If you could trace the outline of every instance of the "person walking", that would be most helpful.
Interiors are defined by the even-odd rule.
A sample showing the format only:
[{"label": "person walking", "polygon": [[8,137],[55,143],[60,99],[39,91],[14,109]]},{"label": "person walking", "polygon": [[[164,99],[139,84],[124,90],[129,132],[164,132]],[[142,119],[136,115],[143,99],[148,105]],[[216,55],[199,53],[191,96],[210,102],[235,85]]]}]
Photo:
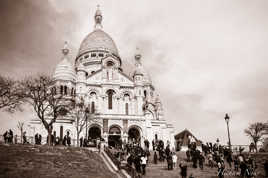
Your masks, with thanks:
[{"label": "person walking", "polygon": [[83,147],[83,137],[80,137],[80,147]]},{"label": "person walking", "polygon": [[146,173],[146,167],[147,159],[145,155],[146,154],[143,154],[140,159],[141,159],[142,173],[144,176]]},{"label": "person walking", "polygon": [[224,174],[225,168],[224,161],[219,161],[218,164],[218,177],[220,178],[224,178]]},{"label": "person walking", "polygon": [[38,139],[38,144],[41,145],[42,143],[42,138],[41,134],[39,134]]},{"label": "person walking", "polygon": [[8,143],[8,131],[6,131],[3,135],[5,143]]},{"label": "person walking", "polygon": [[229,151],[227,155],[227,156],[226,160],[229,165],[229,168],[232,169],[232,164],[233,160],[231,151]]},{"label": "person walking", "polygon": [[10,128],[9,133],[9,143],[13,143],[13,132]]},{"label": "person walking", "polygon": [[28,143],[27,140],[26,135],[26,131],[24,131],[23,134],[23,144],[27,144]]},{"label": "person walking", "polygon": [[67,131],[67,144],[70,148],[71,143],[71,139],[69,131]]},{"label": "person walking", "polygon": [[39,136],[37,132],[35,135],[35,143],[36,145],[39,144],[39,139],[38,141]]},{"label": "person walking", "polygon": [[180,173],[182,178],[187,178],[187,164],[183,161],[181,161],[179,165],[181,172]]},{"label": "person walking", "polygon": [[156,151],[154,151],[154,164],[157,164],[157,161],[158,159]]},{"label": "person walking", "polygon": [[205,159],[205,158],[202,152],[199,156],[198,160],[199,162],[199,167],[202,171],[203,170],[203,166]]},{"label": "person walking", "polygon": [[172,156],[173,168],[176,168],[177,158],[177,156],[175,152],[174,152]]},{"label": "person walking", "polygon": [[18,136],[16,134],[14,138],[14,143],[17,144],[18,142]]},{"label": "person walking", "polygon": [[172,170],[173,168],[173,162],[171,154],[167,155],[167,158],[168,170]]},{"label": "person walking", "polygon": [[137,155],[134,160],[134,163],[137,174],[138,175],[136,176],[140,178],[141,176],[141,160],[139,155]]}]

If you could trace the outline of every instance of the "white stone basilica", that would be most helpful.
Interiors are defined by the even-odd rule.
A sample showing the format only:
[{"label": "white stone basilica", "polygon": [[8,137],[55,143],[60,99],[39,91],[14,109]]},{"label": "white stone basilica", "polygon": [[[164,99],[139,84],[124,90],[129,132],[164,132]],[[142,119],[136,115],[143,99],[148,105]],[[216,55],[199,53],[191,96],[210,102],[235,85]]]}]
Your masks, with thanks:
[{"label": "white stone basilica", "polygon": [[[174,146],[174,135],[173,126],[167,123],[164,118],[163,107],[159,97],[156,93],[149,74],[147,73],[142,65],[142,56],[138,53],[134,55],[135,64],[135,69],[131,76],[124,73],[121,67],[123,62],[120,57],[118,50],[112,38],[102,30],[102,13],[98,8],[95,14],[95,27],[93,32],[89,33],[82,42],[73,67],[68,56],[69,50],[66,45],[63,50],[63,56],[62,60],[57,66],[54,73],[53,78],[57,92],[71,98],[75,98],[76,103],[83,101],[89,109],[88,129],[83,129],[80,136],[93,138],[100,137],[104,138],[106,142],[113,146],[117,140],[121,139],[124,143],[133,140],[139,141],[143,146],[145,138],[150,142],[150,149],[152,144],[152,140],[156,138],[164,141],[165,145],[169,142],[172,149]],[[75,118],[70,115],[59,117],[53,125],[53,131],[56,136],[61,137],[69,131],[72,138],[76,140],[76,133]],[[38,119],[31,122],[35,129],[35,133],[39,133],[46,139],[47,132]]]}]

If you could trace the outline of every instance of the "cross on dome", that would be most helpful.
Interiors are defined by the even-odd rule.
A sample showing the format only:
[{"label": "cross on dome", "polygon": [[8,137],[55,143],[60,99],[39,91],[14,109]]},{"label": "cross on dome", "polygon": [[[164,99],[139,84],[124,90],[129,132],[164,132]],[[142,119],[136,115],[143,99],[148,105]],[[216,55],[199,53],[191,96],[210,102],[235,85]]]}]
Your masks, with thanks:
[{"label": "cross on dome", "polygon": [[95,29],[101,29],[103,27],[101,23],[102,23],[102,17],[103,19],[102,14],[102,13],[100,9],[100,5],[97,5],[97,9],[95,15]]},{"label": "cross on dome", "polygon": [[68,46],[68,42],[66,40],[64,43],[64,48],[62,49],[62,53],[66,56],[69,52]]},{"label": "cross on dome", "polygon": [[138,67],[142,66],[141,65],[141,57],[140,50],[137,46],[136,48],[135,57],[135,62],[136,60],[135,65]]}]

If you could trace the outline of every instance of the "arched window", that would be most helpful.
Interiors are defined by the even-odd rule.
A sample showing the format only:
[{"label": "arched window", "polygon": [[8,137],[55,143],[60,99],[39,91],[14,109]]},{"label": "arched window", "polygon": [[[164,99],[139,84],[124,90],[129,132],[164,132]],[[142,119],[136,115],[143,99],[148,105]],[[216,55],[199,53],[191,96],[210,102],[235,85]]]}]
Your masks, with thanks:
[{"label": "arched window", "polygon": [[108,61],[107,63],[107,67],[112,67],[114,64],[114,62],[112,61]]},{"label": "arched window", "polygon": [[128,103],[126,103],[125,106],[126,115],[130,114],[129,113],[129,108],[128,110],[129,106],[128,108]]},{"label": "arched window", "polygon": [[92,92],[91,91],[90,96],[95,98],[96,96],[96,92]]},{"label": "arched window", "polygon": [[95,102],[92,102],[91,105],[91,113],[95,113]]},{"label": "arched window", "polygon": [[64,86],[64,95],[67,95],[67,86]]},{"label": "arched window", "polygon": [[144,95],[145,99],[147,96],[147,92],[148,91],[144,90]]},{"label": "arched window", "polygon": [[109,90],[107,91],[108,99],[108,109],[112,109],[113,105],[113,97],[114,91],[113,90]]},{"label": "arched window", "polygon": [[60,94],[63,94],[63,86],[61,84],[60,89]]}]

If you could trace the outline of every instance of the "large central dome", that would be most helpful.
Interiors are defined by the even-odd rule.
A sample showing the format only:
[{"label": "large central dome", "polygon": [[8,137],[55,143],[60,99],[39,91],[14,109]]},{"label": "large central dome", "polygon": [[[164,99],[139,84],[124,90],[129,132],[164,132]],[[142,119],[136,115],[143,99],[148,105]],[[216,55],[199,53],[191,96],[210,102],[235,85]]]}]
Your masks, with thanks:
[{"label": "large central dome", "polygon": [[118,51],[116,46],[112,38],[106,33],[102,30],[102,19],[103,19],[101,11],[98,8],[95,14],[95,27],[94,31],[87,35],[80,45],[80,50],[79,48],[78,56],[79,56],[85,53],[90,52],[102,50],[112,54],[118,57],[119,57]]},{"label": "large central dome", "polygon": [[117,48],[112,38],[106,33],[103,30],[99,29],[95,29],[92,33],[88,34],[82,42],[80,46],[80,47],[78,55],[79,56],[84,53],[87,52],[97,50],[102,50],[107,51],[119,57]]}]

